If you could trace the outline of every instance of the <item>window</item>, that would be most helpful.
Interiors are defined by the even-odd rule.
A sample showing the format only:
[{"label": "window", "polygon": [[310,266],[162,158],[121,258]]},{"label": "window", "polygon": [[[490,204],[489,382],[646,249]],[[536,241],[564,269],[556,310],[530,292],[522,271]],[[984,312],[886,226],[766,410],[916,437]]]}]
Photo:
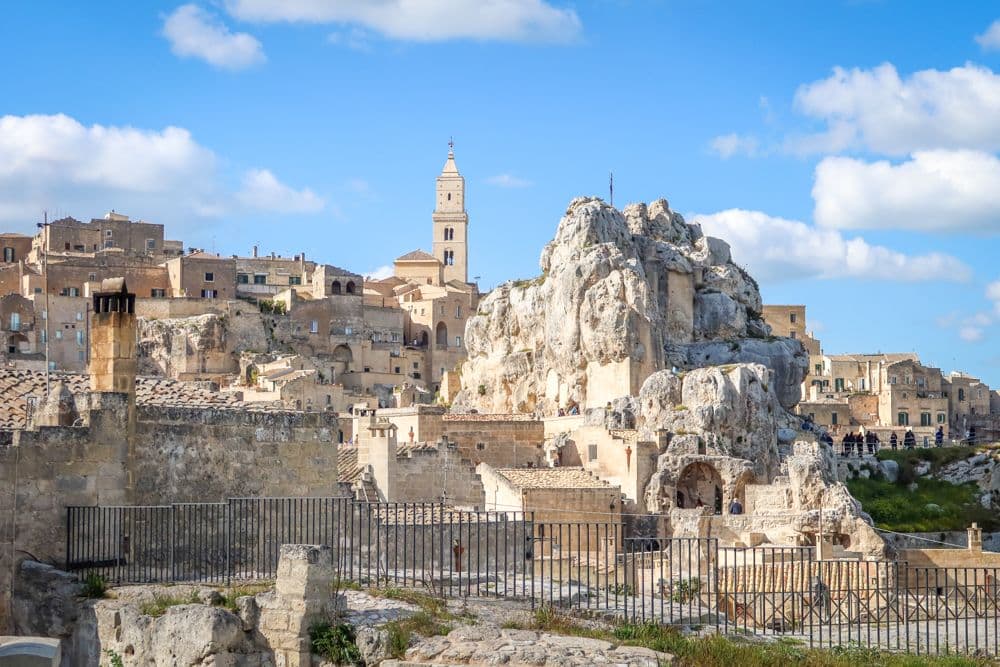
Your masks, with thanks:
[{"label": "window", "polygon": [[941,424],[945,423],[946,419],[946,415],[943,413],[938,413],[937,416],[937,424]]},{"label": "window", "polygon": [[837,425],[838,423],[838,413],[836,412],[832,412],[831,415],[831,424],[833,425]]},{"label": "window", "polygon": [[5,262],[11,263],[15,261],[15,252],[14,248],[8,247],[4,247],[3,251],[4,261]]},{"label": "window", "polygon": [[79,346],[83,346],[84,344],[84,331],[80,330],[76,330],[76,341]]},{"label": "window", "polygon": [[790,338],[795,339],[797,338],[797,334],[796,331],[792,330],[789,335]]},{"label": "window", "polygon": [[113,234],[113,231],[109,229],[107,230],[105,230],[105,237],[108,238],[112,238]]},{"label": "window", "polygon": [[214,272],[205,272],[204,277],[204,282],[214,282]]},{"label": "window", "polygon": [[300,285],[302,284],[302,280],[301,276],[289,276],[289,285]]},{"label": "window", "polygon": [[78,360],[82,362],[87,360],[86,359],[86,353],[84,350],[80,350],[79,352],[78,350]]},{"label": "window", "polygon": [[73,246],[73,250],[76,251],[81,252],[85,252],[85,246],[81,244],[78,244]]},{"label": "window", "polygon": [[155,239],[146,239],[146,250],[150,251],[154,250],[156,246]]},{"label": "window", "polygon": [[213,299],[217,297],[217,290],[211,289],[202,289],[201,292],[201,298],[211,298]]},{"label": "window", "polygon": [[96,281],[96,273],[90,273],[88,276],[88,281],[92,282],[95,281]]},{"label": "window", "polygon": [[485,443],[479,441],[476,445],[476,449],[480,451],[482,451],[486,449]]},{"label": "window", "polygon": [[401,372],[401,368],[398,366],[397,365],[394,369],[394,373],[398,374]]},{"label": "window", "polygon": [[267,274],[255,274],[253,282],[257,285],[262,285],[267,284]]},{"label": "window", "polygon": [[42,318],[43,320],[47,320],[47,310],[43,310],[42,313]]},{"label": "window", "polygon": [[843,378],[836,378],[834,381],[834,390],[837,392],[843,392],[845,383]]},{"label": "window", "polygon": [[154,288],[151,291],[151,297],[156,298],[164,298],[166,295],[164,289]]},{"label": "window", "polygon": [[414,369],[418,369],[419,366],[418,362],[413,362],[413,367]]},{"label": "window", "polygon": [[797,319],[797,314],[795,313],[790,313],[790,323],[796,323]]},{"label": "window", "polygon": [[47,333],[48,332],[43,329],[41,332],[41,343],[46,343],[48,337]]},{"label": "window", "polygon": [[345,335],[349,335],[348,336],[353,334],[353,328],[349,326],[348,326],[344,328],[344,331]]},{"label": "window", "polygon": [[922,412],[921,417],[920,426],[930,426],[932,423],[931,414],[927,412]]},{"label": "window", "polygon": [[331,395],[326,395],[326,405],[329,406],[332,404],[332,399]]},{"label": "window", "polygon": [[69,287],[67,291],[68,296],[74,297],[78,297],[79,295],[79,288],[73,287]]},{"label": "window", "polygon": [[454,252],[451,250],[444,250],[444,264],[449,266],[454,265]]},{"label": "window", "polygon": [[899,412],[897,416],[897,426],[909,426],[909,418],[907,412]]},{"label": "window", "polygon": [[455,318],[460,320],[461,316],[461,307],[459,304],[456,308]]},{"label": "window", "polygon": [[104,242],[104,247],[105,249],[109,249],[114,247],[114,243],[112,240],[108,240]]},{"label": "window", "polygon": [[588,461],[593,461],[597,460],[598,456],[598,448],[597,444],[588,444]]},{"label": "window", "polygon": [[461,347],[462,343],[462,339],[461,336],[456,336],[455,339],[455,347]]},{"label": "window", "polygon": [[965,392],[964,388],[959,388],[958,391],[958,400],[960,401],[964,401],[965,399]]},{"label": "window", "polygon": [[237,284],[249,284],[249,278],[248,274],[242,273],[237,273]]},{"label": "window", "polygon": [[318,321],[314,320],[312,320],[310,326],[310,333],[314,334],[318,333]]},{"label": "window", "polygon": [[83,313],[81,312],[77,312],[75,317],[76,321],[82,321],[83,319]]},{"label": "window", "polygon": [[62,340],[63,336],[62,330],[56,330],[55,335],[56,340]]},{"label": "window", "polygon": [[890,376],[889,380],[889,384],[893,385],[896,384],[897,384],[897,377],[895,376]]},{"label": "window", "polygon": [[814,374],[819,375],[823,374],[822,373],[822,364],[815,364],[814,369]]},{"label": "window", "polygon": [[20,314],[15,312],[11,314],[10,319],[10,331],[20,331]]}]

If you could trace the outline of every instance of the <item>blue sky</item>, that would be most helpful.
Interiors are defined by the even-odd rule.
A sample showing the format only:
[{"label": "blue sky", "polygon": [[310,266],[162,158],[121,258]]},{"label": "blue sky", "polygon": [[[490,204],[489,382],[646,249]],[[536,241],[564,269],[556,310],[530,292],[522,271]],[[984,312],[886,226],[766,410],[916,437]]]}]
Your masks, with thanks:
[{"label": "blue sky", "polygon": [[457,162],[467,180],[472,270],[485,290],[506,279],[536,275],[538,255],[572,196],[607,194],[608,171],[615,172],[616,204],[666,197],[674,208],[733,244],[735,259],[758,275],[766,303],[804,303],[827,352],[918,351],[927,363],[977,374],[1000,386],[1000,268],[995,260],[1000,242],[1000,3],[839,2],[798,3],[512,0],[231,0],[185,3],[11,3],[0,29],[0,224],[4,229],[28,232],[42,214],[96,217],[111,209],[167,225],[170,236],[225,254],[247,253],[253,244],[284,254],[298,253],[370,274],[417,246],[429,249],[434,178],[443,164],[449,135],[455,138]]}]

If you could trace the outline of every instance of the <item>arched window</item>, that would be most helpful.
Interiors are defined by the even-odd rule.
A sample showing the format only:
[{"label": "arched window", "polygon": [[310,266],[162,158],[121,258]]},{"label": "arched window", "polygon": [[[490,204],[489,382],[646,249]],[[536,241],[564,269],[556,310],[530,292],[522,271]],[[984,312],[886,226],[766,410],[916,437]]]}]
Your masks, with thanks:
[{"label": "arched window", "polygon": [[447,328],[444,322],[439,322],[436,328],[436,343],[438,346],[447,347],[448,343],[448,335]]},{"label": "arched window", "polygon": [[346,293],[349,294],[354,294],[355,292],[355,284],[353,281],[349,281],[346,285]]},{"label": "arched window", "polygon": [[339,281],[333,281],[331,288],[331,294],[341,294],[341,285]]},{"label": "arched window", "polygon": [[959,388],[958,391],[958,400],[960,401],[964,401],[965,399],[965,393],[964,388]]},{"label": "arched window", "polygon": [[448,193],[447,196],[447,200],[450,201],[451,201],[452,197],[451,193]]}]

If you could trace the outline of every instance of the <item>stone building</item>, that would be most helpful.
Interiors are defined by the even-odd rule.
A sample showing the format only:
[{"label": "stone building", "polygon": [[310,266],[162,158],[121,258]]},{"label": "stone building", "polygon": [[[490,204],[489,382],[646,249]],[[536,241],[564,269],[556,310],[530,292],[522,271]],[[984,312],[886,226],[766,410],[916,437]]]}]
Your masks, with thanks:
[{"label": "stone building", "polygon": [[863,430],[875,432],[883,442],[895,432],[900,440],[907,430],[914,432],[918,445],[934,444],[936,432],[940,429],[947,440],[960,440],[966,438],[977,418],[991,415],[990,388],[977,378],[958,371],[945,375],[940,369],[924,365],[915,353],[822,355],[811,358],[810,372],[803,381],[803,398],[795,411],[836,435]]},{"label": "stone building", "polygon": [[806,321],[806,305],[772,305],[764,304],[762,310],[762,315],[765,322],[771,329],[772,334],[776,336],[784,336],[801,341],[807,353],[812,357],[821,354],[820,343],[807,328]]}]

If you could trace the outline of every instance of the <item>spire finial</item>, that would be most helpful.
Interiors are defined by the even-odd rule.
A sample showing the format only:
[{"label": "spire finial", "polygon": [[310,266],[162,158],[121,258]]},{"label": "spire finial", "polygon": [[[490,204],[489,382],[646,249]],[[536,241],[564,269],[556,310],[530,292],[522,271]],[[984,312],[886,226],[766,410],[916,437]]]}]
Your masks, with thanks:
[{"label": "spire finial", "polygon": [[449,155],[452,156],[453,154],[453,150],[454,146],[453,137],[449,137],[449,143],[448,141],[449,151]]}]

